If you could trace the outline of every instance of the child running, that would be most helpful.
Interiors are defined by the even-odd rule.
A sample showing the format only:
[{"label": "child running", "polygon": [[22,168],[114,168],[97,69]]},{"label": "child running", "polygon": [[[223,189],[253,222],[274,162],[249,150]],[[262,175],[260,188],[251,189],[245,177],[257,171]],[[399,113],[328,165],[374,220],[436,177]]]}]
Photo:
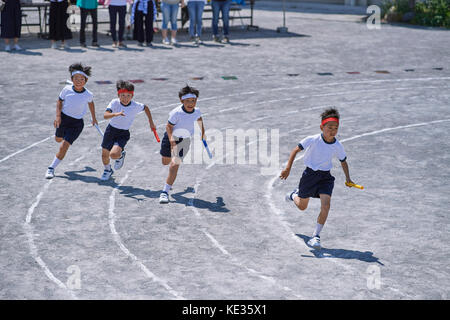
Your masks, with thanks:
[{"label": "child running", "polygon": [[91,67],[82,65],[81,63],[75,63],[68,68],[71,75],[72,84],[65,86],[60,94],[56,104],[56,118],[54,122],[54,127],[56,128],[55,137],[56,142],[60,143],[60,148],[47,170],[45,177],[51,180],[55,175],[55,169],[64,158],[69,148],[80,135],[84,127],[83,117],[87,111],[88,106],[90,111],[92,119],[92,125],[98,124],[95,115],[95,108],[93,100],[93,94],[85,88],[88,78],[91,74]]},{"label": "child running", "polygon": [[304,163],[307,167],[304,171],[300,180],[299,187],[286,195],[286,201],[293,201],[299,210],[304,210],[308,207],[309,197],[320,198],[321,204],[321,209],[317,221],[316,227],[311,238],[307,244],[316,249],[321,249],[320,238],[320,233],[327,219],[330,208],[331,197],[335,179],[330,173],[332,166],[332,159],[334,155],[340,160],[342,168],[346,177],[346,182],[352,183],[349,173],[346,154],[342,145],[335,137],[338,131],[340,114],[337,109],[329,108],[321,114],[322,121],[320,127],[323,133],[306,137],[292,150],[286,167],[280,174],[280,179],[285,179],[289,176],[292,165],[298,152],[305,150]]},{"label": "child running", "polygon": [[199,91],[193,87],[187,86],[179,90],[179,98],[182,105],[172,110],[169,114],[169,118],[166,127],[166,131],[162,140],[160,153],[162,157],[162,165],[169,165],[169,173],[165,184],[163,190],[160,195],[160,203],[169,203],[168,195],[176,178],[179,167],[183,159],[188,153],[190,146],[190,139],[194,132],[194,124],[196,120],[201,130],[201,136],[202,140],[206,140],[203,122],[200,110],[196,108],[197,99],[199,95]]},{"label": "child running", "polygon": [[118,98],[112,100],[107,107],[104,115],[104,119],[111,119],[105,131],[102,143],[102,161],[105,168],[100,180],[108,180],[114,172],[110,164],[110,158],[115,159],[114,169],[119,170],[123,165],[126,153],[124,148],[130,138],[130,133],[129,129],[138,113],[145,111],[148,118],[151,130],[156,130],[149,108],[143,104],[132,100],[134,93],[134,85],[127,81],[119,80],[116,84],[118,94]]}]

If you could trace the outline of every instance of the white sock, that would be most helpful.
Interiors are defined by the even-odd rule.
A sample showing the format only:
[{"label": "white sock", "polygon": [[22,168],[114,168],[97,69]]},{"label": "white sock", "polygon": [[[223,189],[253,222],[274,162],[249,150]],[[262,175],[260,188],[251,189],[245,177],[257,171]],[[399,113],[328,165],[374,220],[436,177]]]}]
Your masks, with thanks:
[{"label": "white sock", "polygon": [[59,159],[55,156],[53,161],[51,165],[50,164],[50,168],[54,168],[55,169],[62,160]]},{"label": "white sock", "polygon": [[322,229],[324,225],[317,223],[316,222],[316,227],[314,233],[313,232],[313,237],[315,236],[319,236]]},{"label": "white sock", "polygon": [[104,165],[105,169],[106,170],[110,171],[111,169],[111,164],[107,164],[109,165]]},{"label": "white sock", "polygon": [[169,193],[170,190],[172,186],[166,183],[163,189],[164,192]]}]

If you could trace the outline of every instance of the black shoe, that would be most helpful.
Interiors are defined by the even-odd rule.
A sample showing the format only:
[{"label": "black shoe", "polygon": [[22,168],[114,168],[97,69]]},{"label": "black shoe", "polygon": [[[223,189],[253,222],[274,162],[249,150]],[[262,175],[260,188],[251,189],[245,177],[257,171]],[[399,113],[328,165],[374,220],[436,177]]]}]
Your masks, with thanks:
[{"label": "black shoe", "polygon": [[86,48],[86,46],[87,48],[86,43],[80,43],[80,45],[82,48]]},{"label": "black shoe", "polygon": [[224,37],[222,40],[222,43],[229,44],[230,42],[229,38],[225,36]]},{"label": "black shoe", "polygon": [[214,35],[213,37],[213,41],[216,42],[220,43],[220,38],[219,37]]},{"label": "black shoe", "polygon": [[100,47],[98,43],[96,42],[92,42],[91,46],[94,47],[98,47],[96,48]]}]

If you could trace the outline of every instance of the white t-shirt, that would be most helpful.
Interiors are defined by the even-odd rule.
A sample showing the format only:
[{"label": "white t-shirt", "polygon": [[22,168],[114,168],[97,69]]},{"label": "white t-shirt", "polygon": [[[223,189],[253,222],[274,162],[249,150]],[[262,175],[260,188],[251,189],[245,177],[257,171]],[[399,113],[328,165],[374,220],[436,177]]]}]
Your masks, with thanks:
[{"label": "white t-shirt", "polygon": [[316,135],[309,136],[300,141],[299,146],[301,149],[305,150],[304,160],[304,164],[309,167],[315,171],[319,170],[326,171],[331,170],[332,166],[332,159],[335,155],[341,162],[346,160],[346,154],[342,145],[337,139],[332,143],[325,142],[321,133]]},{"label": "white t-shirt", "polygon": [[168,122],[174,126],[173,131],[173,135],[177,137],[184,138],[191,137],[194,133],[194,125],[195,121],[201,117],[201,112],[198,108],[194,108],[193,112],[190,113],[185,110],[183,104],[170,112]]},{"label": "white t-shirt", "polygon": [[82,92],[75,92],[73,85],[68,85],[64,87],[59,96],[59,98],[63,103],[62,112],[67,115],[73,118],[80,119],[86,114],[88,107],[88,103],[93,102],[93,94],[88,90],[85,87]]},{"label": "white t-shirt", "polygon": [[117,129],[128,130],[131,126],[134,120],[136,115],[144,110],[145,105],[139,102],[131,101],[129,105],[125,106],[121,103],[119,97],[111,101],[105,110],[115,113],[119,112],[124,111],[125,116],[119,116],[113,117],[110,121],[110,125]]}]

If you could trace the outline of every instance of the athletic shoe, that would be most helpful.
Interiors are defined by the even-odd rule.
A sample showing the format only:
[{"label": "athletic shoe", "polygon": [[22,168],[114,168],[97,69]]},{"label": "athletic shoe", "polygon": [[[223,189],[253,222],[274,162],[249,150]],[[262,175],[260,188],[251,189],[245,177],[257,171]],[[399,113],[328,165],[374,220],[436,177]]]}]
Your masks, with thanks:
[{"label": "athletic shoe", "polygon": [[146,42],[145,41],[144,46],[149,47],[153,47],[153,46],[152,42]]},{"label": "athletic shoe", "polygon": [[216,42],[220,43],[220,38],[218,36],[214,35],[213,37],[213,41]]},{"label": "athletic shoe", "polygon": [[171,40],[170,44],[173,45],[177,45],[178,44],[178,40],[177,42],[176,38],[171,38]]},{"label": "athletic shoe", "polygon": [[5,51],[8,52],[12,51],[11,50],[11,46],[10,45],[6,45],[5,47]]},{"label": "athletic shoe", "polygon": [[293,191],[286,194],[285,199],[287,202],[292,201],[293,201],[293,197],[295,193],[296,194],[298,195],[299,188],[298,190],[298,188]]},{"label": "athletic shoe", "polygon": [[128,46],[123,43],[119,43],[118,46],[120,48],[128,48],[126,47]]},{"label": "athletic shoe", "polygon": [[55,42],[51,44],[51,48],[53,49],[57,49],[58,48],[56,42]]},{"label": "athletic shoe", "polygon": [[23,49],[18,45],[20,44],[15,44],[14,46],[14,50],[20,51]]},{"label": "athletic shoe", "polygon": [[225,44],[229,44],[230,42],[229,38],[225,36],[222,40],[221,42]]},{"label": "athletic shoe", "polygon": [[169,201],[168,197],[168,193],[163,191],[164,192],[161,192],[160,196],[159,201],[161,204],[166,203],[170,202]]},{"label": "athletic shoe", "polygon": [[46,179],[50,179],[54,178],[55,174],[54,173],[54,168],[48,167],[45,177]]},{"label": "athletic shoe", "polygon": [[314,248],[315,249],[321,249],[320,238],[321,237],[317,235],[313,237],[306,243],[309,245],[309,246]]},{"label": "athletic shoe", "polygon": [[117,48],[118,46],[119,45],[115,42],[113,42],[112,46],[113,48]]},{"label": "athletic shoe", "polygon": [[126,155],[126,151],[122,151],[121,157],[120,158],[115,160],[114,169],[117,170],[121,169],[124,163],[125,155]]},{"label": "athletic shoe", "polygon": [[80,45],[82,48],[86,48],[87,47],[86,43],[80,43]]},{"label": "athletic shoe", "polygon": [[105,169],[101,177],[101,180],[105,181],[110,179],[110,178],[112,175],[114,171],[111,169],[112,170],[107,170]]},{"label": "athletic shoe", "polygon": [[169,45],[170,43],[169,39],[167,38],[166,38],[162,40],[162,43],[166,45]]},{"label": "athletic shoe", "polygon": [[70,49],[70,47],[68,43],[66,42],[63,44],[61,44],[61,49],[66,49],[64,50]]}]

